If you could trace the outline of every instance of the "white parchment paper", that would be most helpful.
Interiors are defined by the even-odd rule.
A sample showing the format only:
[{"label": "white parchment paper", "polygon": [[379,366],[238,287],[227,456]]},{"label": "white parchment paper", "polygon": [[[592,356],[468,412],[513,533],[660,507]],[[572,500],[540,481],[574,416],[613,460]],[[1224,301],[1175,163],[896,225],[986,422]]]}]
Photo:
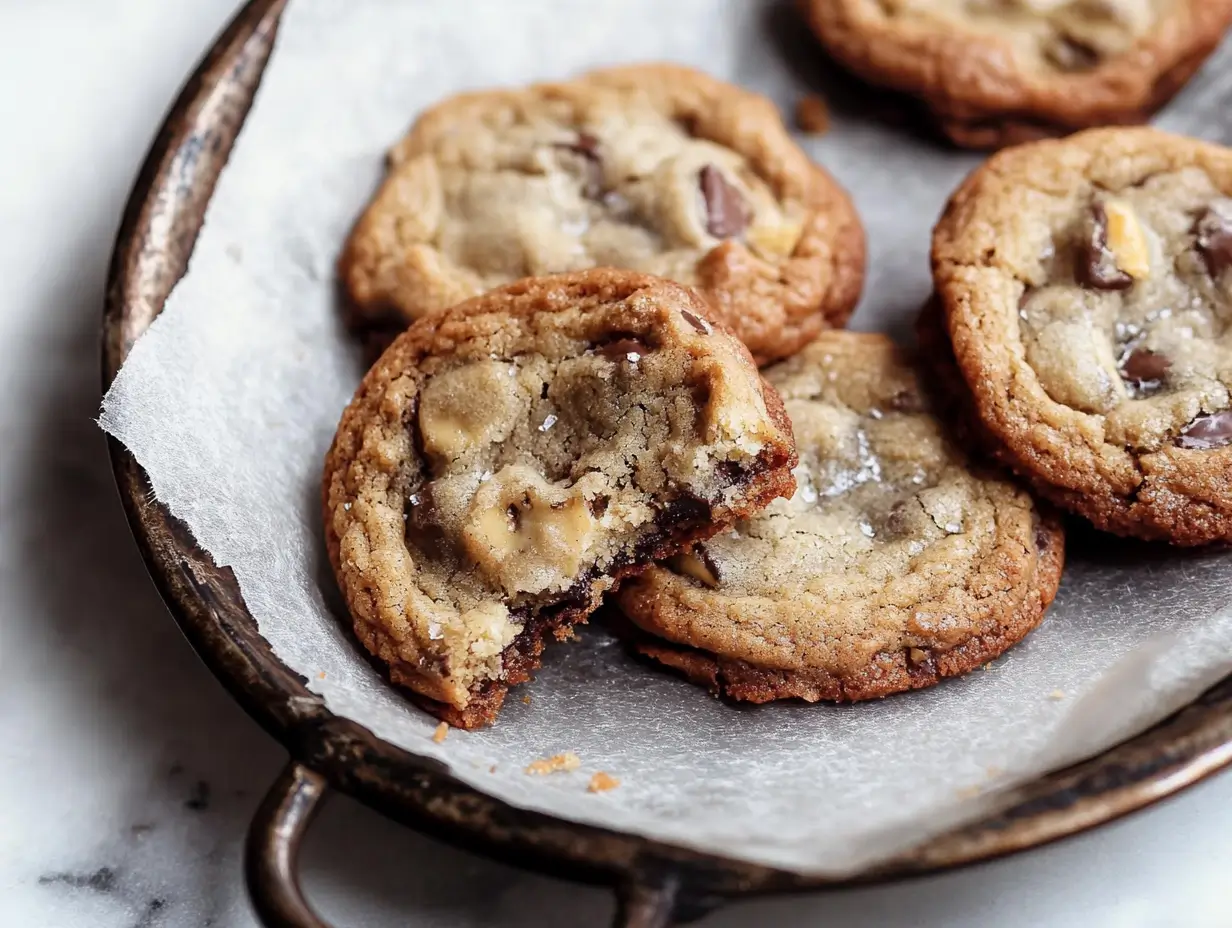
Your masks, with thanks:
[{"label": "white parchment paper", "polygon": [[[990,669],[927,691],[849,707],[784,705],[737,709],[713,700],[699,689],[633,661],[600,630],[587,630],[579,643],[552,647],[536,682],[514,690],[495,728],[430,740],[435,723],[380,679],[344,633],[319,533],[318,484],[323,454],[361,372],[358,356],[337,325],[332,267],[341,242],[381,175],[382,155],[422,107],[462,89],[563,76],[604,63],[664,59],[692,64],[772,96],[786,111],[813,82],[833,80],[789,4],[734,0],[624,0],[620,2],[471,0],[292,0],[255,106],[211,205],[188,275],[133,352],[105,401],[102,425],[131,449],[150,475],[153,489],[220,564],[232,566],[265,638],[331,707],[408,750],[442,759],[462,779],[511,803],[705,850],[814,874],[848,874],[982,813],[1005,787],[1098,752],[1175,710],[1232,669],[1232,554],[1174,551],[1105,540],[1075,546],[1060,594],[1043,627]],[[879,122],[839,86],[835,131],[802,143],[852,191],[871,239],[869,283],[854,327],[906,333],[929,290],[927,236],[947,194],[979,158],[942,149]],[[1159,122],[1168,127],[1226,141],[1232,136],[1232,55],[1227,47]],[[522,773],[529,761],[564,750],[580,754],[582,770],[543,778]],[[621,788],[594,796],[584,787],[597,769],[621,778]]]}]

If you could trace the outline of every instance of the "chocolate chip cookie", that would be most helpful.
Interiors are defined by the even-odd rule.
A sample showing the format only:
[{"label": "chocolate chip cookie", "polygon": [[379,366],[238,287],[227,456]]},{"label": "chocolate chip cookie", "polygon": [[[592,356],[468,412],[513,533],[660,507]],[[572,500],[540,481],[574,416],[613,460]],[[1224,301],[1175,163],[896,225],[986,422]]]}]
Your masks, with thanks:
[{"label": "chocolate chip cookie", "polygon": [[1184,85],[1215,47],[1232,20],[1232,0],[802,0],[816,35],[836,59],[869,81],[920,97],[943,131],[953,142],[967,147],[990,148],[1067,133],[1092,126],[1143,122]]},{"label": "chocolate chip cookie", "polygon": [[519,282],[420,320],[394,342],[364,379],[344,415],[326,462],[323,486],[326,543],[359,640],[434,712],[454,726],[472,727],[493,721],[508,686],[528,679],[549,633],[561,638],[596,607],[603,593],[659,556],[668,556],[793,490],[794,445],[779,397],[762,380],[747,351],[694,293],[673,283],[634,273],[601,269]]},{"label": "chocolate chip cookie", "polygon": [[1048,498],[1110,532],[1189,545],[1232,539],[1232,200],[1232,150],[1147,129],[1104,129],[1000,152],[970,176],[954,195],[932,238],[934,278],[955,357],[982,426],[1001,447],[1000,455]]},{"label": "chocolate chip cookie", "polygon": [[516,278],[604,266],[634,269],[694,286],[713,304],[715,315],[745,341],[759,364],[791,354],[825,327],[843,325],[857,302],[863,282],[865,236],[847,194],[791,140],[774,106],[767,99],[686,68],[660,65],[595,71],[571,82],[467,94],[447,100],[425,113],[390,154],[388,175],[350,236],[338,267],[350,302],[351,322],[359,331],[399,330],[411,321]]},{"label": "chocolate chip cookie", "polygon": [[732,698],[754,702],[796,697],[808,700],[860,700],[925,686],[980,666],[1021,639],[1038,624],[1057,590],[1063,558],[1063,534],[1056,520],[1040,512],[1028,494],[1001,477],[975,470],[936,415],[907,355],[881,335],[827,332],[796,356],[764,372],[784,401],[798,444],[797,492],[630,582],[618,594],[619,605],[634,627],[633,642],[643,653]]}]

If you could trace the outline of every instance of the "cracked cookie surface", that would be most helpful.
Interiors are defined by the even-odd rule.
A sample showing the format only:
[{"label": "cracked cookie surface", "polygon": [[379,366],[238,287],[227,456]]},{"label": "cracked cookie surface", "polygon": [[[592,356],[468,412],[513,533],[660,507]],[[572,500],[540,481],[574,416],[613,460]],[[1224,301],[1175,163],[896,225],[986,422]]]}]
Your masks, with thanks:
[{"label": "cracked cookie surface", "polygon": [[1147,129],[1089,131],[1061,142],[1042,142],[998,154],[960,186],[933,235],[934,278],[958,364],[984,427],[1005,449],[1003,456],[1049,498],[1111,532],[1189,545],[1232,539],[1232,180],[1232,150]]},{"label": "cracked cookie surface", "polygon": [[719,318],[742,338],[760,364],[793,353],[824,327],[843,325],[859,299],[864,269],[864,233],[846,193],[792,141],[773,105],[765,98],[682,67],[655,65],[595,71],[570,82],[466,94],[447,100],[422,115],[389,156],[389,174],[350,236],[339,265],[355,329],[400,329],[411,321],[518,278],[602,266],[627,268],[672,279],[703,291]]},{"label": "cracked cookie surface", "polygon": [[975,471],[935,416],[907,355],[881,335],[827,332],[796,356],[765,371],[782,397],[798,441],[797,492],[627,584],[617,596],[637,649],[729,697],[756,702],[793,697],[811,700],[859,700],[924,686],[977,667],[1015,643],[1037,625],[1055,593],[1061,571],[1063,535],[1056,521],[1040,514],[1029,495],[1008,481]]},{"label": "cracked cookie surface", "polygon": [[394,343],[366,376],[344,414],[326,463],[323,488],[327,546],[359,640],[434,712],[455,726],[471,727],[493,721],[508,685],[528,679],[549,632],[566,638],[569,625],[585,618],[620,579],[792,491],[794,447],[779,397],[764,383],[744,346],[710,317],[698,296],[670,282],[627,272],[597,270],[525,281],[494,291],[415,324]]},{"label": "cracked cookie surface", "polygon": [[815,32],[834,57],[869,81],[913,94],[922,100],[944,132],[959,145],[982,148],[998,147],[1101,125],[1143,122],[1179,90],[1214,49],[1232,20],[1232,0],[807,0],[806,11]]}]

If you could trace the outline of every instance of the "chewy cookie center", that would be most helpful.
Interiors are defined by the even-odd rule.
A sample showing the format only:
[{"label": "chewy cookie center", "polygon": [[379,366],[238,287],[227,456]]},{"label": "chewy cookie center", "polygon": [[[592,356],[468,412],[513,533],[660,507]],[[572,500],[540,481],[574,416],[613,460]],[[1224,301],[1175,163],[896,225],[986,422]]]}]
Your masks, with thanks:
[{"label": "chewy cookie center", "polygon": [[995,515],[988,486],[972,475],[930,414],[914,380],[902,369],[838,375],[843,360],[822,354],[810,368],[788,361],[767,374],[783,395],[796,436],[800,462],[795,471],[797,490],[792,498],[775,500],[764,512],[676,558],[668,565],[678,573],[725,594],[780,597],[787,591],[842,598],[841,588],[855,581],[880,583],[910,574],[920,563],[951,564],[957,576],[985,539],[995,536]]},{"label": "chewy cookie center", "polygon": [[1041,67],[1064,72],[1090,71],[1107,59],[1125,51],[1141,36],[1146,34],[1170,4],[1165,0],[880,0],[887,13],[894,16],[929,19],[999,36],[1011,42],[1027,61],[1037,62]]},{"label": "chewy cookie center", "polygon": [[436,169],[414,172],[410,164],[401,169],[424,185],[437,188],[417,195],[416,200],[440,204],[429,227],[418,231],[454,266],[474,274],[479,285],[490,287],[521,277],[603,266],[625,267],[693,284],[698,260],[723,241],[739,241],[767,260],[781,260],[792,253],[802,232],[802,218],[789,213],[741,154],[691,134],[681,124],[652,109],[615,104],[590,110],[579,124],[569,111],[526,113],[512,125],[467,124],[438,145],[436,151],[419,157],[432,160]]},{"label": "chewy cookie center", "polygon": [[[495,592],[512,603],[534,608],[567,597],[576,586],[646,555],[637,553],[689,518],[708,518],[712,506],[722,506],[753,475],[768,425],[764,403],[723,383],[704,383],[681,372],[694,362],[685,348],[657,345],[657,336],[617,331],[594,343],[564,346],[556,353],[536,352],[454,363],[431,374],[421,387],[415,416],[408,426],[423,458],[406,476],[406,546],[420,565],[430,593],[452,596],[462,589],[468,601]],[[688,339],[711,338],[709,323],[682,312],[677,324]],[[738,423],[730,406],[739,405]]]},{"label": "chewy cookie center", "polygon": [[1231,387],[1232,375],[1232,204],[1198,168],[1148,177],[1137,186],[1115,192],[1096,190],[1054,230],[1037,283],[1024,291],[1018,310],[1027,359],[1051,399],[1083,412],[1103,416],[1108,440],[1137,450],[1151,451],[1172,443],[1184,448],[1210,448],[1232,442]]}]

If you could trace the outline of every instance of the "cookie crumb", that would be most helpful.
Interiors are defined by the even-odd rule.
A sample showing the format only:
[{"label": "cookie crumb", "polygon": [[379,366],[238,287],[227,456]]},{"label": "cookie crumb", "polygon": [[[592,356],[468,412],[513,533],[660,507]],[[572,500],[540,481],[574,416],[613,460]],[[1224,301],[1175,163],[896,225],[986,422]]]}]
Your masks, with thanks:
[{"label": "cookie crumb", "polygon": [[497,769],[497,765],[494,764],[490,766],[489,771],[490,774],[495,774]]},{"label": "cookie crumb", "polygon": [[1048,694],[1048,699],[1055,701],[1060,701],[1067,698],[1067,694],[1063,690],[1057,689]]},{"label": "cookie crumb", "polygon": [[527,705],[531,704],[532,700],[530,695],[522,695],[522,702]]},{"label": "cookie crumb", "polygon": [[437,726],[432,736],[434,742],[439,744],[445,741],[449,731],[450,727],[447,723],[442,721]]},{"label": "cookie crumb", "polygon": [[982,790],[979,786],[974,785],[955,790],[958,798],[969,799],[979,796]]},{"label": "cookie crumb", "polygon": [[995,778],[1004,774],[1005,772],[1004,768],[994,765],[986,767],[986,775],[990,778]]},{"label": "cookie crumb", "polygon": [[317,678],[320,679],[325,679],[326,677],[326,672],[322,671],[317,674]]},{"label": "cookie crumb", "polygon": [[580,758],[573,752],[567,751],[548,758],[534,761],[526,768],[525,773],[532,775],[545,775],[558,772],[570,772],[578,769],[581,764]]},{"label": "cookie crumb", "polygon": [[809,95],[800,99],[796,107],[795,115],[797,126],[801,131],[811,135],[824,135],[829,129],[831,124],[830,113],[827,105],[821,97],[816,95]]},{"label": "cookie crumb", "polygon": [[592,775],[587,788],[589,792],[594,793],[602,792],[614,789],[620,786],[620,780],[602,771],[599,771]]}]

